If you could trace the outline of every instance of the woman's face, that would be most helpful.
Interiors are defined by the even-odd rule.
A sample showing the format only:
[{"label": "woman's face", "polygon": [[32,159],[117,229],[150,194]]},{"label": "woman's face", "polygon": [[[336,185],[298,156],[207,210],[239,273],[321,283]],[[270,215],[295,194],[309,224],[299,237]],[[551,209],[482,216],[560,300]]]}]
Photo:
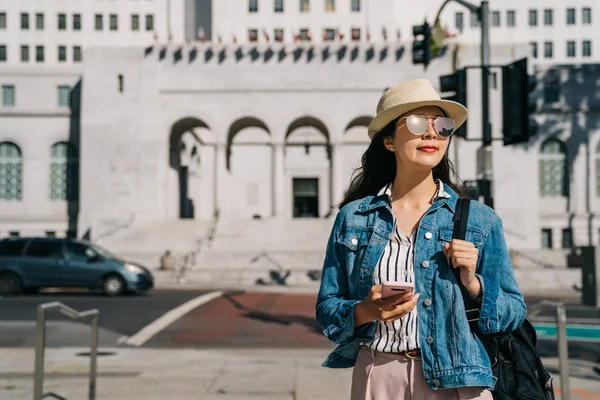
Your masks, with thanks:
[{"label": "woman's face", "polygon": [[[385,139],[384,144],[387,149],[395,153],[398,163],[404,165],[410,165],[425,168],[432,169],[439,164],[447,149],[450,138],[443,137],[437,133],[434,127],[434,121],[436,117],[444,117],[443,113],[438,107],[430,106],[415,109],[402,115],[397,123],[394,135]],[[416,135],[410,132],[406,125],[407,118],[405,118],[414,115],[419,115],[428,117],[428,129],[423,135]]]}]

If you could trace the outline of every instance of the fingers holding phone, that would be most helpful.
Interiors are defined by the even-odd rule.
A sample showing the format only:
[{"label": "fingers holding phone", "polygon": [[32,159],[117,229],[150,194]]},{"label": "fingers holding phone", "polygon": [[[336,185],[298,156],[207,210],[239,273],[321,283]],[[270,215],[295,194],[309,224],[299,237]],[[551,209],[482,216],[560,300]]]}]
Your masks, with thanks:
[{"label": "fingers holding phone", "polygon": [[376,285],[372,287],[370,292],[361,305],[361,313],[364,313],[366,319],[372,321],[376,320],[389,322],[401,318],[415,308],[420,294],[414,294],[414,285],[403,282],[385,282],[381,285]]}]

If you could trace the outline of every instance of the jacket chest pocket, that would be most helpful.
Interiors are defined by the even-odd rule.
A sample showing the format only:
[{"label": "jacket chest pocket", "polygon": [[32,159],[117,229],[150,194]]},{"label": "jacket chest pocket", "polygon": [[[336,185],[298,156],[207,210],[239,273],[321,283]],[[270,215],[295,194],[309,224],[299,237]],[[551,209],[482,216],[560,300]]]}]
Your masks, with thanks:
[{"label": "jacket chest pocket", "polygon": [[[349,279],[359,278],[361,267],[363,266],[365,254],[371,238],[372,232],[362,230],[354,228],[348,228],[338,236],[337,241],[344,253]],[[358,283],[358,279],[354,281]]]}]

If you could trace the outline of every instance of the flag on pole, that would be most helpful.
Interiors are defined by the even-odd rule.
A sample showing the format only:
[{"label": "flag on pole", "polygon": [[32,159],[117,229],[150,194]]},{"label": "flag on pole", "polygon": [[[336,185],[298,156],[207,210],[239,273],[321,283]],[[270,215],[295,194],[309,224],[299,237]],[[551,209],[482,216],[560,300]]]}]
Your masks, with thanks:
[{"label": "flag on pole", "polygon": [[431,35],[431,41],[430,45],[432,58],[438,57],[443,46],[443,42],[446,37],[445,31],[441,24],[440,20],[438,19],[435,24],[432,30]]}]

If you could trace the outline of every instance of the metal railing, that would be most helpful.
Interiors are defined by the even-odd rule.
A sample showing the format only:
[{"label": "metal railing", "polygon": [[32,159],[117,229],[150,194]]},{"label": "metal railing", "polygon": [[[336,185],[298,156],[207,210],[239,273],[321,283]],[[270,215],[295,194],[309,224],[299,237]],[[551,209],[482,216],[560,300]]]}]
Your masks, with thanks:
[{"label": "metal railing", "polygon": [[568,361],[568,345],[566,327],[567,320],[565,306],[564,302],[559,302],[547,300],[543,300],[532,307],[529,311],[530,317],[534,317],[539,312],[543,306],[548,305],[556,308],[557,335],[558,351],[559,360],[561,399],[564,400],[570,400],[569,368]]},{"label": "metal railing", "polygon": [[91,329],[89,387],[89,400],[95,400],[96,396],[97,360],[97,355],[99,331],[99,310],[95,309],[79,312],[59,302],[50,302],[42,304],[37,307],[35,348],[34,390],[34,400],[41,400],[44,396],[43,390],[44,372],[44,366],[46,322],[46,311],[53,310],[57,310],[73,319],[80,319],[92,316]]}]

